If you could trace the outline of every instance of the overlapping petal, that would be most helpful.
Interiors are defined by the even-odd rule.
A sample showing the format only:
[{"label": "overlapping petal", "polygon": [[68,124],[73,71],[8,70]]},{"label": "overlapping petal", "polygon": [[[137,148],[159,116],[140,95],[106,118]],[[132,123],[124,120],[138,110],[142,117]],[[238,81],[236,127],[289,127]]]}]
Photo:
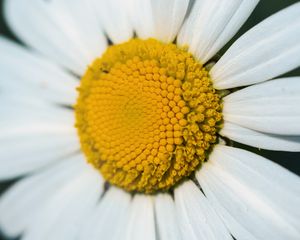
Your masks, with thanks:
[{"label": "overlapping petal", "polygon": [[155,197],[155,208],[156,224],[157,230],[159,237],[160,240],[167,240],[171,239],[174,240],[178,240],[182,239],[179,229],[178,221],[177,216],[175,210],[175,203],[171,196],[168,194],[160,194],[156,196]]},{"label": "overlapping petal", "polygon": [[219,240],[219,239],[230,240],[232,239],[230,234],[223,223],[201,191],[199,190],[193,182],[189,181],[175,189],[175,200],[177,217],[179,222],[179,225],[183,239],[196,240],[200,239],[204,239]]},{"label": "overlapping petal", "polygon": [[[0,222],[2,229],[6,235],[13,237],[21,234],[29,227],[33,224],[33,221],[37,213],[42,210],[46,203],[58,192],[80,175],[85,168],[91,168],[85,163],[83,155],[79,154],[68,158],[53,166],[45,170],[21,180],[14,185],[6,192],[1,196],[0,203]],[[97,187],[101,189],[101,186]]]},{"label": "overlapping petal", "polygon": [[76,238],[79,234],[80,228],[91,211],[94,209],[102,191],[103,181],[97,171],[88,166],[69,183],[61,188],[55,195],[51,196],[43,207],[34,217],[33,222],[25,232],[23,238],[25,240],[38,240],[42,239],[49,240],[55,239],[58,240],[71,240]]},{"label": "overlapping petal", "polygon": [[292,77],[290,78],[286,78],[278,79],[255,85],[248,87],[233,93],[225,97],[223,111],[224,120],[254,130],[272,134],[291,135],[300,135],[300,107],[299,109],[300,101],[300,77]]},{"label": "overlapping petal", "polygon": [[117,240],[123,238],[123,235],[126,230],[129,215],[131,196],[119,188],[111,187],[99,201],[96,207],[91,211],[89,216],[85,222],[80,232],[80,240],[98,240],[100,236],[104,239]]},{"label": "overlapping petal", "polygon": [[221,130],[220,134],[232,140],[251,146],[264,149],[271,150],[281,151],[300,152],[300,136],[288,136],[272,134],[264,133],[247,128],[243,127],[239,125],[228,122],[225,121],[224,125]]},{"label": "overlapping petal", "polygon": [[298,207],[300,199],[300,181],[297,176],[281,167],[255,154],[243,150],[219,145],[214,148],[209,160],[196,175],[196,177],[200,184],[206,196],[233,236],[237,239],[293,239],[295,240],[300,238],[299,225],[300,212]]},{"label": "overlapping petal", "polygon": [[300,3],[297,3],[273,15],[251,29],[238,39],[227,51],[210,71],[211,76],[213,80],[215,88],[220,89],[226,89],[241,86],[249,85],[268,80],[280,75],[300,66]]},{"label": "overlapping petal", "polygon": [[120,0],[93,0],[93,5],[94,3],[96,13],[99,23],[108,36],[111,41],[116,44],[126,41],[133,37],[133,26],[131,22],[129,9],[129,5],[128,1]]},{"label": "overlapping petal", "polygon": [[178,37],[177,41],[180,46],[188,46],[188,48],[200,62],[205,63],[217,53],[233,36],[247,19],[257,4],[259,0],[212,0],[204,0],[195,2],[191,12],[180,31]]},{"label": "overlapping petal", "polygon": [[15,44],[1,36],[0,41],[0,50],[1,54],[0,61],[0,89],[1,87],[0,98],[1,102],[3,102],[5,98],[14,96],[20,99],[33,98],[37,101],[45,100],[51,103],[64,104],[74,104],[77,96],[76,88],[79,84],[78,79],[61,68],[31,51]]},{"label": "overlapping petal", "polygon": [[96,17],[96,11],[94,11],[91,1],[73,0],[58,0],[50,1],[32,0],[29,5],[27,0],[5,0],[5,14],[9,25],[17,35],[18,37],[32,48],[36,50],[75,73],[80,75],[84,73],[88,65],[106,49],[106,41]]},{"label": "overlapping petal", "polygon": [[124,228],[125,232],[121,235],[124,240],[138,240],[142,239],[149,240],[156,240],[155,226],[154,209],[154,205],[152,197],[150,196],[136,194],[133,199],[131,205],[128,219],[127,220],[126,228]]},{"label": "overlapping petal", "polygon": [[150,38],[155,38],[164,42],[172,42],[175,38],[182,24],[187,12],[189,4],[189,0],[147,0],[143,1],[137,0],[128,0],[130,14],[134,28],[138,36],[143,39]]},{"label": "overlapping petal", "polygon": [[76,131],[74,127],[74,113],[67,109],[51,106],[47,104],[33,102],[17,99],[10,99],[1,103],[4,105],[0,107],[3,113],[0,117],[0,142],[1,146],[0,151],[0,179],[14,178],[28,173],[41,168],[55,162],[60,161],[74,153],[79,151],[80,147]]}]

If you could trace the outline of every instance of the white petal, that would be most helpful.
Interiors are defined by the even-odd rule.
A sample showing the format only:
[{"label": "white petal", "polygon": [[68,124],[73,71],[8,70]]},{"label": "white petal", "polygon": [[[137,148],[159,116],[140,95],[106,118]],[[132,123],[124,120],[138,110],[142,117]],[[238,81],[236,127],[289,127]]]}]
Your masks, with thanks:
[{"label": "white petal", "polygon": [[159,194],[154,197],[155,203],[155,214],[157,222],[157,224],[156,224],[160,240],[178,240],[182,239],[180,234],[178,222],[177,217],[175,213],[175,205],[174,201],[170,195],[168,194]]},{"label": "white petal", "polygon": [[74,118],[73,113],[67,109],[61,109],[57,107],[33,106],[28,107],[23,102],[18,109],[18,105],[6,106],[8,109],[0,110],[6,113],[0,117],[0,142],[1,146],[0,151],[0,179],[11,178],[22,175],[47,165],[53,162],[58,161],[66,157],[80,149],[78,138],[74,124]]},{"label": "white petal", "polygon": [[74,104],[77,96],[76,88],[79,83],[75,77],[64,71],[62,69],[32,52],[25,49],[1,37],[0,38],[0,50],[1,54],[0,59],[0,77],[4,80],[0,82],[1,93],[0,100],[7,95],[14,95],[19,98],[25,98],[34,97],[39,99],[39,102],[42,99],[48,100],[55,103],[66,104]]},{"label": "white petal", "polygon": [[214,84],[217,89],[222,89],[231,88],[239,86],[243,86],[268,80],[300,66],[300,3],[297,3],[273,15],[251,29],[236,41],[210,71]]},{"label": "white petal", "polygon": [[189,0],[147,0],[143,1],[137,0],[131,0],[129,4],[129,10],[132,23],[136,32],[139,37],[143,39],[150,38],[155,38],[164,42],[172,42],[175,38],[181,26],[187,11],[189,3]]},{"label": "white petal", "polygon": [[40,210],[47,200],[56,194],[57,191],[72,181],[78,176],[85,167],[85,160],[81,154],[71,157],[45,170],[21,180],[14,185],[0,197],[0,225],[4,232],[6,234],[10,236],[16,236],[22,233],[32,222],[34,217]]},{"label": "white petal", "polygon": [[143,195],[135,195],[131,204],[130,211],[130,215],[127,223],[126,230],[124,234],[122,239],[127,240],[141,240],[139,239],[148,240],[156,240],[155,233],[155,222],[154,217],[153,200],[151,196]]},{"label": "white petal", "polygon": [[151,3],[153,17],[154,25],[154,33],[153,37],[164,42],[172,42],[175,38],[182,24],[186,14],[189,4],[189,0],[163,0],[165,1],[157,0],[152,0]]},{"label": "white petal", "polygon": [[[106,49],[107,45],[106,39],[97,20],[97,13],[94,8],[94,6],[91,2],[91,0],[87,1],[77,0],[52,0],[56,11],[59,9],[60,11],[55,14],[55,18],[60,17],[59,22],[61,25],[63,21],[63,28],[68,31],[69,37],[72,41],[76,36],[76,41],[78,41],[78,46],[88,60],[87,64],[90,64],[95,58],[100,57],[104,50]],[[69,21],[66,23],[67,19]]]},{"label": "white petal", "polygon": [[130,194],[127,193],[120,189],[113,187],[111,187],[97,205],[97,207],[91,212],[90,216],[87,220],[82,229],[80,235],[80,240],[95,240],[104,239],[115,240],[122,239],[122,234],[124,233],[129,217],[130,200],[131,200]]},{"label": "white petal", "polygon": [[46,103],[42,101],[39,101],[35,98],[27,98],[21,99],[14,95],[7,95],[5,96],[1,96],[1,100],[0,111],[5,114],[0,114],[0,125],[1,131],[5,131],[7,126],[15,124],[14,128],[15,127],[20,127],[25,125],[29,123],[41,123],[48,122],[64,124],[70,126],[74,126],[74,119],[75,119],[73,110],[63,107]]},{"label": "white petal", "polygon": [[271,134],[264,133],[253,130],[225,121],[224,125],[221,130],[220,134],[233,140],[247,145],[255,147],[264,149],[281,151],[300,152],[300,136],[286,136]]},{"label": "white petal", "polygon": [[83,223],[86,221],[86,217],[93,211],[103,189],[103,181],[98,172],[90,167],[80,174],[72,182],[65,186],[47,202],[45,206],[39,211],[30,227],[26,230],[22,239],[27,240],[42,240],[40,239],[49,240],[69,240],[76,239]]},{"label": "white petal", "polygon": [[202,239],[208,239],[213,240],[226,239],[230,240],[232,239],[230,234],[225,227],[221,220],[205,197],[192,181],[189,181],[175,189],[175,204],[179,221],[179,226],[184,240],[185,239],[193,240]]},{"label": "white petal", "polygon": [[283,78],[270,81],[260,84],[248,87],[229,95],[224,98],[224,105],[223,112],[224,120],[230,122],[255,130],[272,134],[295,135],[300,135],[300,107],[299,109],[300,101],[300,77],[292,77],[290,78]]},{"label": "white petal", "polygon": [[5,14],[10,26],[21,39],[27,44],[58,63],[78,74],[83,74],[87,66],[91,62],[102,53],[106,46],[105,39],[101,30],[97,23],[96,17],[92,7],[90,1],[72,0],[58,0],[50,1],[32,0],[29,5],[27,0],[7,0],[5,3]]},{"label": "white petal", "polygon": [[207,62],[212,57],[230,40],[249,16],[257,4],[259,0],[223,0],[219,1],[215,0],[204,0],[202,1],[196,1],[190,14],[179,33],[178,38],[178,44],[182,46],[187,45],[192,53],[203,63]]},{"label": "white petal", "polygon": [[151,0],[146,0],[142,1],[138,0],[129,0],[128,3],[128,9],[131,22],[138,37],[144,39],[148,38],[154,35],[155,29],[154,25],[154,21],[152,11]]},{"label": "white petal", "polygon": [[300,212],[299,208],[300,194],[300,181],[297,176],[276,164],[269,161],[255,154],[243,150],[225,146],[217,145],[211,154],[209,160],[198,172],[196,176],[205,194],[223,220],[226,225],[232,234],[237,239],[272,239],[276,240],[289,239],[300,239]]},{"label": "white petal", "polygon": [[94,5],[97,12],[97,16],[102,27],[105,31],[110,39],[115,43],[120,43],[128,40],[133,37],[133,27],[130,21],[129,13],[128,8],[128,1],[120,0],[109,0],[111,1],[103,0],[93,0]]}]

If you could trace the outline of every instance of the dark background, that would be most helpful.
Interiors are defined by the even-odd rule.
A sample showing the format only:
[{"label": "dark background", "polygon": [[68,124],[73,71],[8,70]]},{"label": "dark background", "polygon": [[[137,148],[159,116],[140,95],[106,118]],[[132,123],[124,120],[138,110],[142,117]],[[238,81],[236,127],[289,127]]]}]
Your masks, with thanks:
[{"label": "dark background", "polygon": [[[261,0],[252,14],[248,20],[241,29],[236,35],[231,42],[226,45],[221,51],[222,54],[230,45],[230,44],[242,34],[253,26],[272,14],[290,5],[300,1],[292,0]],[[281,165],[300,176],[300,153],[295,153],[272,151],[261,150],[254,148],[248,147],[240,144],[234,143],[234,146],[241,147],[257,153]],[[3,35],[11,39],[11,40],[20,42],[9,29],[5,22],[3,15],[3,1],[5,0],[0,0],[0,35]],[[0,183],[0,195],[15,182],[13,181],[8,181]],[[284,75],[285,76],[300,76],[300,68],[295,70]],[[0,240],[7,240],[1,234],[0,232]],[[27,2],[30,4],[30,1]]]}]

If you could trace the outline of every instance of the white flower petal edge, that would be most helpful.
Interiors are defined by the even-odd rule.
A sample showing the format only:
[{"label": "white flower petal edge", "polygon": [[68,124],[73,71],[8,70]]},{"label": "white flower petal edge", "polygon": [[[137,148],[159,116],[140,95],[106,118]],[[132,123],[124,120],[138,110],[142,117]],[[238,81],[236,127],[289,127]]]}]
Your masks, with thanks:
[{"label": "white flower petal edge", "polygon": [[152,11],[154,23],[154,33],[153,37],[164,42],[172,42],[175,38],[182,24],[189,6],[189,0],[163,0],[165,1],[157,0],[151,0],[152,7]]},{"label": "white flower petal edge", "polygon": [[280,151],[300,152],[300,136],[287,136],[271,134],[264,133],[253,130],[225,121],[223,126],[220,132],[221,135],[229,138],[235,141],[251,146],[264,149]]},{"label": "white flower petal edge", "polygon": [[295,240],[300,238],[300,211],[299,207],[300,195],[300,181],[297,176],[274,163],[264,158],[252,153],[239,149],[225,146],[217,145],[211,154],[208,162],[203,165],[201,169],[196,173],[196,177],[200,184],[206,196],[213,206],[216,211],[222,218],[229,230],[236,239],[271,239],[278,240],[287,239]]},{"label": "white flower petal edge", "polygon": [[154,210],[153,201],[152,197],[143,195],[135,195],[132,201],[130,208],[129,218],[127,219],[127,223],[124,228],[125,232],[122,235],[121,239],[128,240],[141,240],[139,239],[148,240],[156,240],[155,231],[155,227]]},{"label": "white flower petal edge", "polygon": [[128,1],[120,0],[109,0],[111,1],[103,0],[93,0],[95,8],[97,12],[97,17],[99,18],[100,24],[112,42],[116,44],[121,43],[128,40],[133,37],[133,27],[130,18],[128,8]]},{"label": "white flower petal edge", "polygon": [[176,36],[181,26],[187,11],[189,3],[189,0],[147,0],[143,1],[137,0],[131,0],[126,4],[129,4],[129,10],[133,26],[138,36],[143,39],[153,37],[164,42],[172,42]]},{"label": "white flower petal edge", "polygon": [[273,15],[251,29],[238,39],[221,58],[211,70],[210,74],[213,80],[215,88],[220,89],[224,89],[248,85],[265,81],[280,75],[293,69],[300,65],[300,3],[297,3]]},{"label": "white flower petal edge", "polygon": [[39,212],[47,201],[66,185],[73,181],[75,177],[77,177],[87,165],[85,162],[84,157],[80,154],[68,158],[59,163],[40,172],[32,175],[24,179],[19,181],[3,194],[0,199],[0,224],[5,234],[11,237],[15,237],[19,235],[31,225],[35,215]]},{"label": "white flower petal edge", "polygon": [[290,78],[285,78],[273,80],[248,87],[233,93],[223,98],[224,103],[223,110],[223,116],[225,121],[231,122],[253,130],[274,134],[291,135],[300,135],[300,93],[300,77],[292,77]]},{"label": "white flower petal edge", "polygon": [[200,1],[195,1],[194,5],[189,17],[188,17],[178,35],[178,44],[181,46],[187,45],[189,49],[202,63],[206,63],[212,57],[230,40],[248,18],[258,2],[258,0],[223,0],[219,1],[215,0],[204,0]]},{"label": "white flower petal edge", "polygon": [[87,165],[88,167],[83,169],[84,171],[77,175],[75,179],[61,189],[55,195],[51,197],[39,212],[35,216],[34,220],[27,230],[24,233],[23,240],[42,240],[40,239],[49,240],[71,240],[76,238],[79,234],[82,225],[86,220],[86,218],[95,207],[98,200],[102,192],[103,181],[98,172],[91,167]]},{"label": "white flower petal edge", "polygon": [[99,202],[95,208],[91,211],[90,216],[86,219],[82,229],[80,233],[80,240],[96,240],[103,239],[116,240],[123,239],[123,235],[125,231],[129,217],[130,202],[131,200],[130,194],[127,193],[120,189],[111,186],[109,190],[105,194],[103,198],[99,200]]},{"label": "white flower petal edge", "polygon": [[7,129],[5,124],[11,125],[15,124],[14,127],[19,128],[27,124],[31,124],[31,125],[40,123],[41,124],[45,122],[50,123],[51,121],[54,125],[57,124],[63,124],[73,128],[74,122],[74,112],[71,110],[62,106],[54,105],[40,101],[36,98],[20,98],[16,95],[11,94],[1,98],[1,111],[6,114],[0,114],[0,127],[1,131],[13,131],[13,129]]},{"label": "white flower petal edge", "polygon": [[129,14],[130,20],[135,32],[139,38],[145,39],[150,37],[154,35],[154,22],[152,14],[151,1],[152,0],[146,0],[142,1],[138,0],[128,0],[127,3],[127,10]]},{"label": "white flower petal edge", "polygon": [[54,61],[69,69],[75,73],[80,75],[84,73],[88,64],[92,61],[104,51],[106,47],[106,41],[97,20],[90,1],[74,0],[62,0],[46,1],[32,0],[29,5],[27,0],[5,0],[5,13],[7,21],[18,37],[31,47],[37,50]]},{"label": "white flower petal edge", "polygon": [[27,104],[21,100],[13,101],[4,102],[2,109],[6,114],[0,115],[0,142],[1,146],[0,151],[0,179],[4,179],[13,178],[28,173],[69,156],[80,149],[76,129],[73,127],[74,123],[74,117],[73,112],[58,107],[54,107],[44,104],[37,105],[33,104]]},{"label": "white flower petal edge", "polygon": [[181,240],[182,238],[180,233],[179,228],[177,217],[175,211],[175,205],[174,201],[170,195],[168,194],[158,194],[158,195],[154,197],[155,204],[155,208],[156,224],[159,237],[159,240]]},{"label": "white flower petal edge", "polygon": [[2,37],[0,37],[0,50],[1,54],[0,61],[0,76],[2,80],[0,83],[1,92],[0,99],[2,100],[5,96],[10,95],[8,96],[14,95],[20,98],[30,98],[35,97],[40,101],[44,99],[49,102],[64,104],[74,104],[77,96],[76,88],[78,84],[78,79],[66,72],[56,65],[44,59],[33,52],[21,47]]},{"label": "white flower petal edge", "polygon": [[176,211],[179,223],[179,228],[180,228],[183,239],[194,240],[203,239],[218,240],[222,239],[227,240],[225,239],[231,240],[232,238],[229,232],[225,227],[221,220],[212,207],[201,191],[196,186],[192,181],[188,181],[179,186],[175,190],[175,201]]}]

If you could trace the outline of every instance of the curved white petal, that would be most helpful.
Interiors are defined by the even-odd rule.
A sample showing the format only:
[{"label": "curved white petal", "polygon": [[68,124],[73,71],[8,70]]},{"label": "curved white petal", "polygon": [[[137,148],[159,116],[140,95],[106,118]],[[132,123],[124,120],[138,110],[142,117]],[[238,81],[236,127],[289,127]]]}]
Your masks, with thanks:
[{"label": "curved white petal", "polygon": [[273,240],[292,239],[296,240],[300,238],[300,211],[299,207],[300,195],[300,178],[278,165],[264,158],[252,153],[240,149],[218,145],[214,149],[210,156],[209,161],[196,173],[196,177],[209,201],[212,203],[217,212],[222,218],[229,230],[236,239],[275,239]]},{"label": "curved white petal", "polygon": [[164,42],[172,42],[175,38],[182,24],[186,14],[189,4],[189,0],[163,0],[165,1],[157,0],[152,0],[151,4],[152,6],[152,10],[154,25],[154,35],[149,37],[153,37]]},{"label": "curved white petal", "polygon": [[74,113],[66,109],[44,105],[19,103],[21,104],[7,104],[0,106],[1,112],[5,113],[0,116],[0,142],[1,146],[0,151],[0,179],[11,178],[22,175],[64,158],[80,149],[78,138],[74,124]]},{"label": "curved white petal", "polygon": [[54,105],[40,101],[35,98],[28,98],[20,99],[17,95],[9,95],[1,96],[1,100],[0,111],[6,114],[0,114],[0,123],[1,132],[7,130],[7,126],[15,124],[14,128],[21,127],[29,123],[33,124],[36,123],[52,122],[54,124],[58,123],[63,124],[70,126],[70,127],[74,125],[74,121],[75,119],[73,110],[58,105]]},{"label": "curved white petal", "polygon": [[32,0],[29,5],[27,0],[5,0],[5,15],[10,26],[18,36],[27,44],[61,65],[78,74],[83,74],[88,64],[101,54],[106,47],[106,42],[102,32],[97,22],[96,15],[90,1],[72,0],[56,0],[50,1]]},{"label": "curved white petal", "polygon": [[159,237],[160,240],[180,240],[182,239],[181,234],[179,230],[179,227],[176,213],[175,212],[175,205],[174,201],[170,195],[168,194],[159,194],[154,197],[155,203],[155,208],[156,224]]},{"label": "curved white petal", "polygon": [[201,239],[220,240],[218,239],[230,240],[232,239],[230,234],[215,211],[211,206],[209,202],[200,190],[196,186],[192,181],[189,181],[175,189],[175,200],[176,212],[178,216],[179,225],[183,239],[196,240]]},{"label": "curved white petal", "polygon": [[58,191],[77,177],[86,166],[85,160],[81,154],[73,156],[38,173],[21,180],[14,185],[0,197],[0,225],[5,234],[12,237],[19,235],[31,224],[35,216],[49,199],[55,195]]},{"label": "curved white petal", "polygon": [[225,121],[223,126],[220,132],[221,135],[229,138],[235,141],[251,146],[264,149],[280,151],[300,152],[300,136],[286,136],[264,133],[260,132],[231,123]]},{"label": "curved white petal", "polygon": [[172,42],[175,38],[182,24],[188,8],[189,0],[147,0],[143,1],[137,0],[130,0],[129,9],[131,20],[138,37],[145,39],[146,38],[155,38],[164,42]]},{"label": "curved white petal", "polygon": [[1,92],[0,99],[1,101],[6,95],[11,96],[13,95],[19,98],[30,98],[35,97],[39,101],[42,99],[48,100],[53,103],[68,104],[74,104],[77,96],[76,88],[79,83],[77,79],[57,66],[28,50],[9,41],[4,38],[0,37],[0,77],[2,80],[0,83]]},{"label": "curved white petal", "polygon": [[215,88],[222,89],[231,88],[239,86],[243,86],[268,80],[300,66],[300,3],[297,3],[273,15],[251,29],[238,39],[228,50],[210,71],[211,76],[213,80]]},{"label": "curved white petal", "polygon": [[65,186],[57,193],[49,199],[49,200],[40,210],[35,216],[34,220],[27,230],[26,230],[22,239],[27,240],[54,240],[52,239],[61,240],[71,240],[77,238],[82,225],[86,221],[86,217],[89,216],[90,212],[94,210],[97,202],[103,190],[103,182],[99,172],[90,167],[89,167],[80,174],[71,182]]},{"label": "curved white petal", "polygon": [[154,35],[154,21],[152,11],[151,0],[146,0],[142,1],[138,0],[128,0],[127,4],[128,4],[127,8],[129,12],[129,16],[135,32],[139,38],[145,39],[150,37]]},{"label": "curved white petal", "polygon": [[148,240],[156,240],[155,231],[155,226],[154,211],[153,200],[151,196],[143,195],[135,195],[132,201],[129,214],[130,215],[127,221],[126,227],[121,239],[128,240],[141,240],[139,239]]},{"label": "curved white petal", "polygon": [[93,0],[94,5],[97,12],[97,16],[99,19],[100,24],[112,42],[116,43],[120,43],[128,40],[133,37],[133,27],[130,21],[129,13],[128,8],[128,1],[120,0]]},{"label": "curved white petal", "polygon": [[200,1],[195,1],[193,8],[190,15],[187,19],[179,33],[178,38],[178,44],[182,46],[187,45],[192,53],[203,63],[205,63],[219,51],[233,36],[239,29],[249,16],[257,4],[259,0],[212,0],[204,0]]},{"label": "curved white petal", "polygon": [[126,228],[129,217],[130,202],[131,198],[129,194],[122,190],[114,187],[111,187],[105,194],[103,198],[99,202],[96,207],[91,213],[89,217],[83,227],[80,233],[80,240],[95,240],[104,239],[115,240],[122,239],[122,235]]},{"label": "curved white petal", "polygon": [[225,121],[231,122],[251,129],[272,134],[293,135],[300,135],[300,107],[299,109],[300,101],[300,77],[292,77],[290,78],[286,78],[278,79],[245,88],[229,95],[224,98],[223,116]]}]

